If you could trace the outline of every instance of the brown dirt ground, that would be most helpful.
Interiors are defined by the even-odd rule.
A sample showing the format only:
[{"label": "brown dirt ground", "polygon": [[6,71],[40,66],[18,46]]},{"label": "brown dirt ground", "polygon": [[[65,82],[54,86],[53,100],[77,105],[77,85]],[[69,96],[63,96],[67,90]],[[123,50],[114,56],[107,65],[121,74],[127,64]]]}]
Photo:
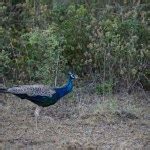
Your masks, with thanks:
[{"label": "brown dirt ground", "polygon": [[133,95],[123,94],[111,95],[103,97],[97,95],[81,94],[83,96],[75,95],[71,95],[66,97],[53,106],[45,108],[41,111],[40,116],[38,120],[38,131],[35,127],[35,122],[34,113],[35,105],[30,102],[26,100],[21,100],[14,96],[10,95],[5,96],[0,94],[0,113],[1,111],[0,120],[0,149],[9,150],[55,150],[59,149],[66,150],[77,150],[75,149],[84,150],[96,150],[94,149],[101,150],[150,150],[150,127],[149,96],[143,97],[145,96],[134,94]]}]

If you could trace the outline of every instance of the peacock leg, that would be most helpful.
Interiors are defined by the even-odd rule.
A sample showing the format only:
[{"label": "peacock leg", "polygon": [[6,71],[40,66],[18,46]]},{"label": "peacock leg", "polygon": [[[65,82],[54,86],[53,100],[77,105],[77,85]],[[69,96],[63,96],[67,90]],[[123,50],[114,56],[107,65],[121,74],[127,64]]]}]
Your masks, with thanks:
[{"label": "peacock leg", "polygon": [[35,117],[36,124],[36,128],[37,130],[37,126],[39,114],[41,110],[41,107],[37,106],[34,113]]}]

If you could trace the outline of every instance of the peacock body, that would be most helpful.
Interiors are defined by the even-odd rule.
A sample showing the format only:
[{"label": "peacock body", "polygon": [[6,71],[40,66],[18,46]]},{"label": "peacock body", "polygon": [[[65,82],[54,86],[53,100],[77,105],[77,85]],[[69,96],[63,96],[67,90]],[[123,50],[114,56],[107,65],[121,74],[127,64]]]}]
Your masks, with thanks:
[{"label": "peacock body", "polygon": [[10,93],[17,96],[22,99],[26,99],[38,105],[38,108],[37,106],[35,111],[36,127],[37,130],[37,122],[40,110],[41,110],[41,107],[39,106],[46,107],[47,107],[54,104],[63,97],[72,91],[73,87],[73,80],[77,77],[74,74],[70,73],[69,72],[69,77],[68,82],[64,86],[57,88],[51,88],[50,86],[44,85],[27,85],[17,86],[10,88],[6,89],[2,88],[0,88],[0,93]]},{"label": "peacock body", "polygon": [[72,91],[73,87],[73,80],[77,77],[74,74],[70,73],[69,74],[69,78],[67,84],[61,87],[57,88],[51,88],[50,86],[44,85],[26,85],[18,86],[6,89],[5,90],[3,89],[0,90],[1,93],[10,93],[17,96],[22,99],[26,99],[38,105],[38,106],[47,107],[54,104],[60,99]]}]

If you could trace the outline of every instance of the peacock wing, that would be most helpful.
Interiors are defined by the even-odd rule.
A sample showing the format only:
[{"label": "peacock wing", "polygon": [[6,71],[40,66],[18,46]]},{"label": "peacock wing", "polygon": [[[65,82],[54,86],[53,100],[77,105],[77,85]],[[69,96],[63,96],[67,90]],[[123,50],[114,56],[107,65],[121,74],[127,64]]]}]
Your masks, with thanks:
[{"label": "peacock wing", "polygon": [[8,92],[15,94],[27,94],[29,96],[46,96],[51,97],[55,92],[55,90],[54,90],[48,86],[42,85],[24,85],[20,86],[14,87],[8,89]]}]

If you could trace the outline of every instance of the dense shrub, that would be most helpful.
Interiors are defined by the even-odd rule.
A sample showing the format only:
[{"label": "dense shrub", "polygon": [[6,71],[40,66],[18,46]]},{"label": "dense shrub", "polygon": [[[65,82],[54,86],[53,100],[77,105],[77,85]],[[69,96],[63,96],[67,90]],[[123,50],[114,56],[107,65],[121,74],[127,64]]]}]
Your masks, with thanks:
[{"label": "dense shrub", "polygon": [[2,58],[2,71],[1,78],[5,79],[9,81],[14,82],[20,81],[25,79],[24,77],[23,79],[24,70],[26,67],[26,63],[24,57],[25,59],[25,54],[21,47],[22,47],[21,41],[20,39],[21,35],[29,31],[30,29],[29,25],[30,13],[30,8],[26,7],[26,5],[25,4],[21,5],[22,4],[15,5],[11,7],[12,6],[7,5],[4,3],[0,3],[0,9],[1,13],[0,18],[1,19],[0,26],[0,49],[2,52],[0,57]]},{"label": "dense shrub", "polygon": [[26,61],[26,68],[29,73],[29,77],[34,81],[50,82],[55,80],[55,76],[57,76],[58,69],[60,73],[66,69],[64,67],[66,62],[65,61],[62,55],[63,49],[61,46],[62,42],[64,42],[64,38],[59,34],[58,33],[58,29],[56,24],[52,24],[48,29],[44,30],[39,29],[39,28],[34,29],[32,32],[25,34],[22,37],[22,41],[24,46],[24,50],[26,51],[27,60]]},{"label": "dense shrub", "polygon": [[[140,5],[131,8],[131,9],[124,7],[108,6],[102,10],[98,10],[95,8],[88,7],[84,5],[72,5],[60,7],[55,7],[50,11],[45,5],[41,5],[41,14],[38,20],[39,24],[34,24],[37,22],[31,21],[35,18],[33,8],[27,11],[27,6],[24,4],[19,6],[20,13],[15,13],[13,8],[8,10],[7,6],[1,5],[1,10],[5,16],[0,27],[0,31],[3,37],[0,41],[1,45],[0,49],[2,50],[0,57],[3,63],[2,70],[2,77],[10,81],[11,80],[15,82],[20,81],[25,82],[30,81],[50,83],[53,83],[57,76],[61,76],[69,70],[73,70],[82,77],[84,75],[84,80],[93,80],[99,82],[97,86],[97,92],[102,93],[111,92],[116,87],[122,86],[127,87],[138,78],[142,77],[147,78],[149,74],[148,68],[149,52],[148,46],[149,34],[146,12],[141,9]],[[15,22],[19,17],[20,24]],[[14,12],[14,16],[10,16],[12,11]]]}]

